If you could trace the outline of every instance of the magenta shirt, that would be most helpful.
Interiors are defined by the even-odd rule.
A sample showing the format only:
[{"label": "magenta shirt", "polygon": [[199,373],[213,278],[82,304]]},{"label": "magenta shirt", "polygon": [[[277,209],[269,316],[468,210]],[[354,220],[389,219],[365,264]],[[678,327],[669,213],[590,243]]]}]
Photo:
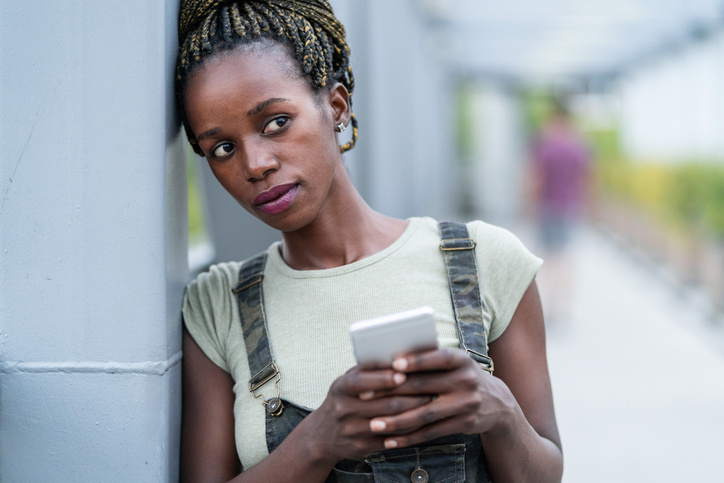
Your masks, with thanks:
[{"label": "magenta shirt", "polygon": [[574,130],[555,126],[544,131],[534,145],[533,156],[537,176],[541,176],[540,185],[539,201],[544,212],[553,215],[575,215],[579,213],[585,199],[589,166],[589,159],[587,147]]}]

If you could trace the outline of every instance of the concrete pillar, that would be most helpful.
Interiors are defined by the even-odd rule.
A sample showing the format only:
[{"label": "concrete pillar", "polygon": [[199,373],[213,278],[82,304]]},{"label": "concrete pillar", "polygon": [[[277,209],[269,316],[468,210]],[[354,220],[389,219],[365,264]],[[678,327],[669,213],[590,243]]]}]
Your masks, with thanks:
[{"label": "concrete pillar", "polygon": [[520,100],[514,91],[501,85],[480,82],[476,85],[472,99],[474,106],[472,110],[477,114],[474,127],[475,133],[473,151],[473,180],[470,184],[471,194],[477,208],[485,221],[504,226],[510,226],[519,208],[518,204],[522,196],[519,181],[527,154]]},{"label": "concrete pillar", "polygon": [[385,0],[369,0],[367,4],[367,44],[365,48],[367,70],[364,81],[367,85],[368,117],[361,122],[365,128],[361,134],[370,145],[366,161],[368,185],[367,198],[373,208],[392,216],[405,217],[416,215],[447,216],[459,206],[456,186],[458,167],[453,148],[452,84],[445,65],[436,58],[430,43],[430,31],[418,5],[410,1],[392,2]]},{"label": "concrete pillar", "polygon": [[23,0],[0,2],[0,320],[0,479],[5,482],[177,481],[180,401],[180,305],[187,272],[186,157],[184,144],[174,112],[173,79],[177,41],[178,0],[129,0],[120,2]]}]

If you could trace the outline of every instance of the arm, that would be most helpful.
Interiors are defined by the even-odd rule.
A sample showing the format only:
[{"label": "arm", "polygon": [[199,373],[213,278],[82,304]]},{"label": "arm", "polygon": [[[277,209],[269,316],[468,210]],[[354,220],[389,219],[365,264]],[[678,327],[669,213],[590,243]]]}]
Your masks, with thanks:
[{"label": "arm", "polygon": [[270,481],[278,482],[293,481],[323,481],[331,470],[331,466],[317,465],[313,457],[305,452],[309,446],[296,441],[300,432],[294,431],[282,445],[260,464],[243,473],[236,450],[233,408],[235,398],[233,390],[234,382],[231,375],[212,362],[202,351],[188,332],[184,328],[183,349],[183,400],[181,446],[181,482],[233,482]]},{"label": "arm", "polygon": [[373,419],[380,431],[388,436],[385,442],[387,447],[409,446],[445,435],[457,433],[480,433],[490,472],[496,482],[560,482],[562,475],[562,452],[556,423],[546,360],[543,317],[536,285],[532,282],[523,297],[505,333],[490,345],[490,355],[495,360],[496,378],[485,372],[461,350],[440,350],[410,355],[395,361],[395,368],[407,372],[409,381],[388,393],[414,394],[418,393],[437,394],[436,400],[422,407],[391,417]]},{"label": "arm", "polygon": [[184,326],[183,335],[182,383],[182,417],[180,467],[180,482],[219,482],[229,480],[240,472],[241,466],[235,449],[233,409],[234,399],[233,387],[234,381],[230,375],[211,361],[202,351]]},{"label": "arm", "polygon": [[370,419],[376,416],[396,414],[428,403],[430,398],[426,396],[397,396],[371,400],[360,393],[389,389],[404,382],[406,375],[389,370],[362,370],[354,368],[335,381],[321,407],[312,413],[299,424],[276,450],[258,464],[243,472],[236,452],[233,413],[234,398],[232,377],[207,358],[188,332],[184,329],[183,350],[183,399],[181,449],[181,482],[264,482],[324,482],[337,461],[346,458],[358,459],[376,451],[382,450],[384,437],[370,432]]},{"label": "arm", "polygon": [[481,436],[492,475],[495,481],[561,481],[563,462],[561,444],[555,417],[546,353],[544,321],[537,287],[534,280],[526,291],[506,331],[496,340],[490,344],[490,354],[496,365],[495,375],[506,385],[511,397],[512,423],[498,432],[492,431]]}]

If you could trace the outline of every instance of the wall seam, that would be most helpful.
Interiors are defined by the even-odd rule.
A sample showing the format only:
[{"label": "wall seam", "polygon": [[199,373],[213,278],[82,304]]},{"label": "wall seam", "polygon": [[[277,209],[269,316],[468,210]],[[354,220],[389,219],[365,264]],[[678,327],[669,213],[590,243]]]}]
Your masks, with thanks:
[{"label": "wall seam", "polygon": [[94,373],[119,374],[163,375],[180,362],[182,358],[182,351],[178,351],[167,360],[157,361],[124,362],[114,361],[108,361],[104,362],[96,361],[31,362],[13,361],[0,361],[0,374],[37,374],[60,373],[75,373],[90,374]]}]

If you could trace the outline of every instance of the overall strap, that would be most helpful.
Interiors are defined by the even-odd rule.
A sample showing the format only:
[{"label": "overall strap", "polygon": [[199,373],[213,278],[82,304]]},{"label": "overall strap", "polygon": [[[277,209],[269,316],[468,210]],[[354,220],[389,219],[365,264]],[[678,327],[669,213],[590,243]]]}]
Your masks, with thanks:
[{"label": "overall strap", "polygon": [[484,323],[483,313],[484,309],[481,297],[475,253],[475,242],[469,235],[465,224],[453,222],[439,222],[439,228],[441,239],[440,248],[443,253],[446,265],[451,295],[461,348],[467,352],[485,370],[492,374],[493,370],[493,361],[488,355],[488,335]]},{"label": "overall strap", "polygon": [[[267,411],[276,416],[281,413],[282,405],[280,400],[278,383],[281,377],[277,366],[272,359],[263,305],[262,281],[264,268],[267,258],[267,253],[263,252],[242,264],[239,273],[239,282],[232,290],[236,295],[249,366],[252,376],[248,383],[249,390],[256,397],[261,397]],[[277,397],[266,400],[262,394],[257,395],[255,391],[276,377],[275,385],[277,390]]]}]

